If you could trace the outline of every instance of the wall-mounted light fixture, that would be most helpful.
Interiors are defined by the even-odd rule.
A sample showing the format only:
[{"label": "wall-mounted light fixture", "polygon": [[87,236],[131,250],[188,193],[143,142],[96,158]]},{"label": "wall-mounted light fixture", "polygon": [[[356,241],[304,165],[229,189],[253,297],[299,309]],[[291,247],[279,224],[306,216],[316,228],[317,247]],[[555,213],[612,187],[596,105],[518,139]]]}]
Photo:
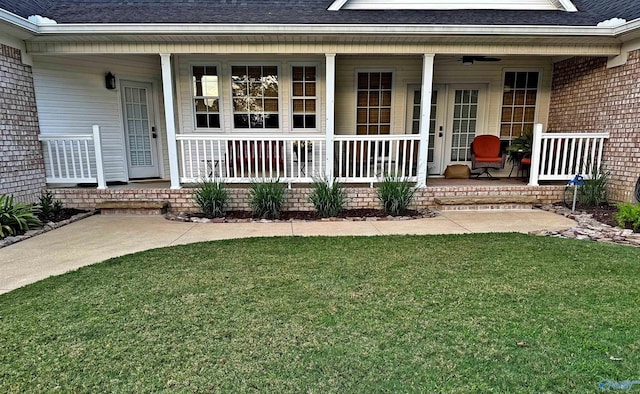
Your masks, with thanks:
[{"label": "wall-mounted light fixture", "polygon": [[106,89],[111,90],[117,89],[116,88],[116,81],[115,74],[114,76],[111,72],[107,72],[109,73],[105,74],[105,85]]},{"label": "wall-mounted light fixture", "polygon": [[462,59],[462,64],[466,66],[473,65],[474,63],[473,57],[471,56],[463,56]]}]

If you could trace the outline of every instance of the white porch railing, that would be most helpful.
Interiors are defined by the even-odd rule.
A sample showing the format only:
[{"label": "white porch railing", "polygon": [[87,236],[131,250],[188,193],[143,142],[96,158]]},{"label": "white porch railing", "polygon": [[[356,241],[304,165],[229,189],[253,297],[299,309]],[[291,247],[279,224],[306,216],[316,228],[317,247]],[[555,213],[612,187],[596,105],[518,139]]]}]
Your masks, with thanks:
[{"label": "white porch railing", "polygon": [[[198,134],[180,134],[175,137],[179,143],[180,161],[180,183],[193,183],[204,179],[219,178],[229,183],[245,183],[265,178],[278,178],[285,183],[305,183],[327,174],[326,140],[324,135],[301,135],[279,136],[267,135],[245,136]],[[373,183],[387,174],[406,178],[411,181],[417,181],[417,164],[419,135],[388,135],[354,136],[335,135],[334,140],[334,160],[330,160],[329,164],[333,163],[335,177],[342,183]]]},{"label": "white porch railing", "polygon": [[416,134],[401,134],[397,135],[334,135],[336,164],[335,173],[336,177],[339,181],[347,183],[360,182],[367,182],[372,183],[388,175],[406,179],[410,181],[417,181],[419,142],[420,136]]},{"label": "white porch railing", "polygon": [[603,149],[605,140],[609,138],[609,133],[542,133],[542,124],[536,124],[534,130],[532,152],[532,159],[529,185],[538,185],[538,181],[545,180],[568,181],[578,174],[582,175],[585,179],[589,179],[596,173],[601,170]]},{"label": "white porch railing", "polygon": [[285,183],[302,182],[311,182],[313,178],[325,175],[325,137],[321,135],[306,135],[284,136],[265,135],[247,136],[192,134],[180,134],[175,137],[179,143],[180,161],[180,183],[194,183],[204,179],[219,178],[229,183],[245,183],[265,178],[278,178]]},{"label": "white porch railing", "polygon": [[93,133],[80,135],[75,134],[71,135],[54,134],[50,135],[40,135],[38,139],[42,142],[47,183],[69,184],[80,183],[98,183],[98,189],[107,189],[104,175],[101,144],[99,126],[93,126]]}]

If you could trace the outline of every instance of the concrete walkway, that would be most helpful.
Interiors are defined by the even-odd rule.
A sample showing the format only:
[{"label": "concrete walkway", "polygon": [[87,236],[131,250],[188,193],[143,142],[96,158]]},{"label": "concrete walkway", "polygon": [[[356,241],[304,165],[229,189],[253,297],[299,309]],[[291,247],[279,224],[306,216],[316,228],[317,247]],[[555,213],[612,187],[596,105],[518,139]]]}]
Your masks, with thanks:
[{"label": "concrete walkway", "polygon": [[189,223],[169,221],[160,216],[93,216],[46,233],[0,249],[0,294],[54,275],[58,275],[88,265],[114,257],[154,248],[204,241],[250,237],[277,236],[320,236],[415,234],[451,234],[493,232],[527,232],[541,230],[553,231],[567,229],[575,225],[574,221],[549,212],[538,210],[507,211],[443,212],[438,217],[403,221],[364,221],[253,223]]}]

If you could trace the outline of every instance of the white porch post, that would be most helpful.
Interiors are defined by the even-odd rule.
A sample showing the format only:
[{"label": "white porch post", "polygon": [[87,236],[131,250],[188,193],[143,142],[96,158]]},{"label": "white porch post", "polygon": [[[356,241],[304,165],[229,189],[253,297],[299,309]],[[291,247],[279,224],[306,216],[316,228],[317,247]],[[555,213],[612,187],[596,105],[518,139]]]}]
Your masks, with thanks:
[{"label": "white porch post", "polygon": [[428,169],[428,143],[430,130],[430,121],[431,103],[433,80],[433,67],[435,54],[423,54],[423,67],[421,93],[420,118],[419,133],[420,137],[418,154],[417,183],[417,187],[422,188],[426,187],[426,181]]},{"label": "white porch post", "polygon": [[179,172],[177,148],[173,93],[173,82],[171,60],[171,54],[165,53],[160,54],[161,59],[162,77],[164,104],[168,150],[168,154],[171,183],[170,189],[181,189]]},{"label": "white porch post", "polygon": [[335,62],[336,54],[325,54],[326,60],[325,72],[326,96],[326,105],[325,110],[326,116],[325,120],[326,134],[326,139],[325,143],[326,149],[326,176],[332,183],[334,175],[334,144],[335,122]]},{"label": "white porch post", "polygon": [[540,165],[541,157],[542,133],[542,124],[537,123],[534,124],[532,145],[531,160],[529,183],[530,186],[538,186],[539,184],[538,180],[539,174]]},{"label": "white porch post", "polygon": [[106,181],[104,174],[104,167],[102,153],[100,132],[100,128],[97,124],[92,126],[93,134],[93,138],[95,155],[97,176],[97,188],[102,190],[107,189]]}]

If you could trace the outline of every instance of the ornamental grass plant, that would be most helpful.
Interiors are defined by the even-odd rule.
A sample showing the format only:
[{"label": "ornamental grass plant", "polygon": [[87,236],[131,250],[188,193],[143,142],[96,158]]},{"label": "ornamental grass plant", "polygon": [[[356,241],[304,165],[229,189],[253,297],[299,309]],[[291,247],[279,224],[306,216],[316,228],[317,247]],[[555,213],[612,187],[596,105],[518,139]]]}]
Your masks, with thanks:
[{"label": "ornamental grass plant", "polygon": [[345,194],[342,186],[339,182],[324,177],[315,179],[312,185],[312,191],[309,198],[319,216],[324,218],[336,216],[342,211],[345,203]]},{"label": "ornamental grass plant", "polygon": [[254,182],[251,186],[249,193],[249,204],[252,211],[252,215],[257,218],[266,219],[277,219],[280,217],[285,200],[285,185],[278,179],[271,180],[266,180],[259,182]]}]

